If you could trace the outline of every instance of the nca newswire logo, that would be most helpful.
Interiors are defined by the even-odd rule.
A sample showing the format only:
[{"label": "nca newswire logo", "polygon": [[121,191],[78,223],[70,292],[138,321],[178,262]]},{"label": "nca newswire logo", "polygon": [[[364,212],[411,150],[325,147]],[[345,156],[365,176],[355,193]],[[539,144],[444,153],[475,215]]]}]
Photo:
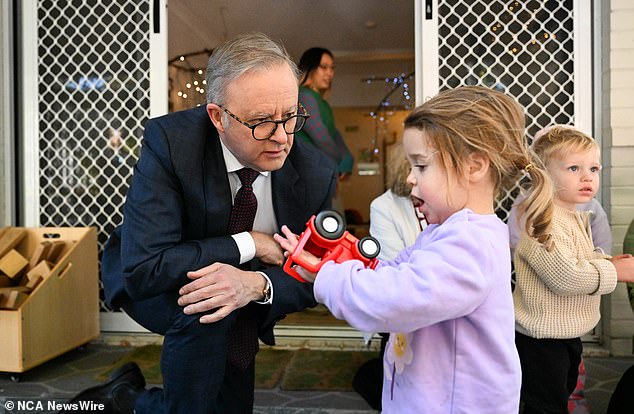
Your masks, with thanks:
[{"label": "nca newswire logo", "polygon": [[5,402],[5,409],[16,413],[21,412],[53,411],[89,411],[96,412],[105,410],[105,405],[102,403],[98,403],[91,401],[80,401],[72,403],[65,402],[65,403],[54,401],[19,400],[13,401],[9,400]]}]

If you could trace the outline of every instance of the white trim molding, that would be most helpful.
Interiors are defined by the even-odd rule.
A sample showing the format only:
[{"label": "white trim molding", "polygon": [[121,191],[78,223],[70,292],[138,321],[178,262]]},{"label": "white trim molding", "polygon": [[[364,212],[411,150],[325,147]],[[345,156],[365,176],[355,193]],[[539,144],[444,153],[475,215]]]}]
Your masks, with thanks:
[{"label": "white trim molding", "polygon": [[14,102],[15,90],[14,86],[15,82],[14,75],[15,67],[13,41],[14,37],[13,2],[0,2],[0,103],[0,124],[1,132],[0,147],[0,162],[2,182],[0,184],[0,226],[16,224],[15,205],[15,139],[16,135],[14,119],[15,113]]},{"label": "white trim molding", "polygon": [[22,216],[21,224],[27,227],[39,227],[39,154],[38,78],[38,41],[37,26],[38,18],[36,1],[21,2],[21,52],[19,58],[21,62],[21,73],[20,108],[21,112],[20,127],[22,141],[21,145],[23,160],[20,176],[22,193],[21,206]]}]

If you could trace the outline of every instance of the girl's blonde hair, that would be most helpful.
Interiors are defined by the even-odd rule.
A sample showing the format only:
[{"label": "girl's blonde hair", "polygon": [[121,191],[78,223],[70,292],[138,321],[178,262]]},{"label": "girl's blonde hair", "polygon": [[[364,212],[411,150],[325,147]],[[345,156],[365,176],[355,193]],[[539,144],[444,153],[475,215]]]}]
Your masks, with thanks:
[{"label": "girl's blonde hair", "polygon": [[526,218],[526,230],[528,234],[543,243],[547,240],[553,212],[553,189],[552,184],[542,164],[531,156],[525,136],[525,116],[522,107],[512,98],[500,92],[479,86],[467,86],[443,91],[411,112],[405,121],[405,128],[415,128],[425,133],[431,145],[447,168],[452,168],[462,176],[469,155],[475,152],[483,154],[489,159],[492,177],[494,181],[496,196],[514,186],[523,169],[527,172],[532,180],[531,191],[520,207]]},{"label": "girl's blonde hair", "polygon": [[560,157],[566,153],[575,152],[583,152],[595,149],[599,151],[599,146],[593,138],[578,130],[568,125],[554,125],[538,132],[535,137],[531,146],[532,150],[545,166],[548,166],[552,159]]}]

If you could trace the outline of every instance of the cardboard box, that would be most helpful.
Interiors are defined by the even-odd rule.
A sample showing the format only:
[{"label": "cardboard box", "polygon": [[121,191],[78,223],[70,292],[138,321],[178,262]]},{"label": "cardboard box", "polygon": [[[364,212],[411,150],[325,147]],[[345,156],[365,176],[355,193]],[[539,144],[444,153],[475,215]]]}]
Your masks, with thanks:
[{"label": "cardboard box", "polygon": [[0,310],[0,371],[11,372],[23,372],[82,345],[99,336],[99,304],[97,246],[96,228],[26,228],[26,236],[13,248],[24,257],[30,258],[42,242],[53,236],[54,240],[64,241],[64,247],[52,267],[48,276],[42,279],[15,310]]}]

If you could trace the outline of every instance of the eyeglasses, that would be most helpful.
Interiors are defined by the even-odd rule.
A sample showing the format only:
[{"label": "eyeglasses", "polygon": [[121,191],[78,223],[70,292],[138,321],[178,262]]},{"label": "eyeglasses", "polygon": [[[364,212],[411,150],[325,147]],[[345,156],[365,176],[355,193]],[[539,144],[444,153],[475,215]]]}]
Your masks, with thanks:
[{"label": "eyeglasses", "polygon": [[285,119],[275,121],[273,120],[262,121],[254,124],[250,124],[242,120],[221,105],[217,104],[221,109],[236,121],[251,129],[252,135],[254,139],[260,141],[270,139],[276,132],[278,125],[282,124],[286,134],[291,135],[300,131],[304,126],[306,121],[310,116],[301,104],[299,104],[299,108],[305,113],[293,115]]}]

